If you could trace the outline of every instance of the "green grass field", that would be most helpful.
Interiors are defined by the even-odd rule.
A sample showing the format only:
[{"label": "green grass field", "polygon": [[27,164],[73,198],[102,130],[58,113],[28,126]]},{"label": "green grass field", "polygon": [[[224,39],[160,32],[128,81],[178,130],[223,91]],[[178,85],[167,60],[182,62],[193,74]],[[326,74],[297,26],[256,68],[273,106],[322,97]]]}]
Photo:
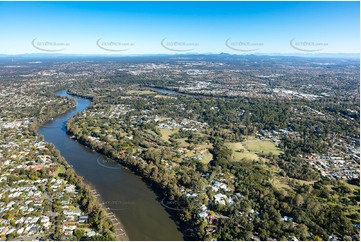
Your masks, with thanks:
[{"label": "green grass field", "polygon": [[157,94],[156,92],[149,90],[130,90],[126,92],[127,94],[138,95],[146,95]]},{"label": "green grass field", "polygon": [[157,119],[160,121],[170,120],[169,119],[171,118],[163,117],[159,117],[158,115]]},{"label": "green grass field", "polygon": [[250,151],[240,142],[233,143],[229,142],[225,144],[233,151],[233,157],[236,161],[240,161],[243,159],[251,161],[252,160],[257,160],[259,159],[258,155]]},{"label": "green grass field", "polygon": [[271,178],[271,180],[270,181],[273,186],[277,189],[282,190],[286,189],[287,190],[292,190],[290,186],[289,187],[287,179],[289,178],[278,176],[280,175],[275,175],[275,177]]},{"label": "green grass field", "polygon": [[206,149],[208,149],[208,151],[205,152],[202,152],[203,154],[203,156],[201,162],[205,164],[207,164],[213,159],[213,155],[209,152],[209,150],[210,149],[213,147],[212,144],[208,144],[204,143],[203,144],[199,144],[195,145],[195,147],[192,151],[188,152],[187,156],[191,157],[200,154],[202,150],[203,151]]},{"label": "green grass field", "polygon": [[207,164],[213,159],[213,155],[210,153],[206,153],[203,157],[201,161],[202,163]]},{"label": "green grass field", "polygon": [[164,129],[160,128],[161,136],[162,134],[161,138],[165,141],[169,141],[169,136],[173,134],[178,132],[179,129]]},{"label": "green grass field", "polygon": [[266,154],[271,153],[275,155],[279,155],[283,152],[278,148],[277,148],[273,142],[266,140],[250,139],[248,139],[242,143],[249,151],[258,154],[262,153],[262,152]]},{"label": "green grass field", "polygon": [[186,143],[187,138],[179,138],[181,139],[176,139],[179,143],[180,141],[180,146],[182,147],[186,147],[190,145],[187,141]]},{"label": "green grass field", "polygon": [[257,139],[254,137],[248,137],[246,141],[242,142],[235,142],[231,143],[231,142],[225,144],[229,146],[228,147],[232,149],[233,153],[233,158],[237,161],[241,161],[242,159],[249,160],[259,160],[259,154],[264,153],[266,154],[271,153],[275,155],[279,155],[283,152],[278,148],[277,148],[273,142],[266,140],[261,140]]},{"label": "green grass field", "polygon": [[353,192],[358,191],[360,188],[358,186],[350,184],[346,182],[342,182],[341,184],[345,185],[347,187]]},{"label": "green grass field", "polygon": [[62,174],[66,173],[65,172],[65,169],[62,165],[54,172],[54,176],[58,178],[60,177],[57,175]]},{"label": "green grass field", "polygon": [[173,99],[176,97],[165,95],[156,95],[153,97],[158,98],[169,99]]}]

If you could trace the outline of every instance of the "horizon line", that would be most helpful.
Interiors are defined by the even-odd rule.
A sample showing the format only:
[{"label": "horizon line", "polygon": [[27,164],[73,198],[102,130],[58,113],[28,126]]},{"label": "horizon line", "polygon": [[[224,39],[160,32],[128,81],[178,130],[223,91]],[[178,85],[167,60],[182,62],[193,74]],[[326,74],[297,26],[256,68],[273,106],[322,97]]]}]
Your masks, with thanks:
[{"label": "horizon line", "polygon": [[140,55],[218,55],[222,54],[233,55],[245,55],[274,54],[278,54],[282,55],[285,54],[290,55],[288,54],[295,55],[322,55],[326,54],[331,55],[343,54],[354,55],[360,55],[361,53],[361,52],[315,52],[311,53],[293,52],[252,52],[254,53],[246,52],[239,53],[221,52],[205,52],[201,53],[195,52],[187,52],[165,53],[138,53],[140,54],[135,53],[131,54],[131,53],[127,54],[115,53],[60,53],[62,52],[56,53],[37,52],[33,52],[31,53],[22,53],[12,54],[4,53],[0,53],[0,57],[2,55],[12,56],[19,55],[111,55],[115,56],[115,55],[119,56]]},{"label": "horizon line", "polygon": [[278,53],[277,52],[273,53],[229,53],[225,52],[215,53],[210,52],[208,53],[163,53],[141,54],[124,54],[104,53],[100,54],[100,53],[96,54],[92,53],[91,54],[79,53],[32,53],[10,54],[4,54],[0,53],[0,57],[13,57],[20,56],[18,57],[25,56],[45,56],[49,57],[54,56],[92,56],[97,57],[95,56],[110,57],[130,57],[153,56],[176,56],[207,55],[218,55],[241,56],[279,56],[310,57],[314,57],[331,56],[343,58],[348,58],[352,57],[354,58],[358,57],[360,60],[360,53],[341,53],[343,52],[337,53]]}]

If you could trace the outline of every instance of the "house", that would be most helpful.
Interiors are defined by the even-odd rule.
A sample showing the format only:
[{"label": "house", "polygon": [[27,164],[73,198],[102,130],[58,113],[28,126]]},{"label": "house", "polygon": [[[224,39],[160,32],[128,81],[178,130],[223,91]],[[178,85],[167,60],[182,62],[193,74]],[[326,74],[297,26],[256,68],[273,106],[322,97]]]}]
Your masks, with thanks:
[{"label": "house", "polygon": [[87,237],[92,237],[96,235],[97,234],[93,231],[88,231],[86,234]]},{"label": "house", "polygon": [[39,227],[40,226],[35,225],[31,227],[28,234],[31,235],[31,234],[35,234],[37,231]]},{"label": "house", "polygon": [[185,195],[189,198],[193,198],[198,196],[198,194],[194,193],[190,194],[192,193],[188,193]]},{"label": "house", "polygon": [[66,215],[63,221],[63,222],[70,221],[75,221],[75,217],[77,216],[71,215],[67,215],[67,217]]},{"label": "house", "polygon": [[329,235],[329,241],[340,241],[341,239],[335,235],[331,235],[330,237]]},{"label": "house", "polygon": [[67,227],[69,228],[67,229],[72,230],[74,230],[78,227],[76,225],[72,225]]},{"label": "house", "polygon": [[32,170],[37,171],[41,170],[43,166],[41,165],[30,165],[26,167],[26,170]]},{"label": "house", "polygon": [[37,223],[37,221],[41,218],[37,217],[34,217],[34,219],[33,217],[29,223],[33,223],[31,224],[36,223]]},{"label": "house", "polygon": [[70,185],[65,188],[65,192],[70,193],[74,193],[75,191],[75,186],[74,185]]},{"label": "house", "polygon": [[8,208],[12,207],[15,203],[16,202],[12,201],[11,202],[10,201],[6,207]]},{"label": "house", "polygon": [[188,152],[189,150],[185,148],[182,147],[177,150],[177,151],[182,154]]},{"label": "house", "polygon": [[28,224],[24,231],[24,233],[26,233],[27,234],[31,228],[32,227],[31,223],[29,226]]},{"label": "house", "polygon": [[17,230],[13,228],[9,230],[6,232],[6,235],[8,235],[16,231]]},{"label": "house", "polygon": [[216,192],[220,189],[224,189],[223,190],[227,191],[231,190],[227,187],[227,185],[221,182],[217,181],[216,180],[213,184],[212,189],[212,191]]},{"label": "house", "polygon": [[204,211],[200,213],[199,212],[198,217],[199,219],[204,218],[206,218],[208,216],[208,212],[206,211]]},{"label": "house", "polygon": [[282,221],[287,222],[289,221],[290,222],[294,221],[293,220],[293,218],[292,217],[284,216],[283,218],[282,216]]},{"label": "house", "polygon": [[0,182],[6,181],[4,182],[6,182],[8,178],[6,177],[8,176],[3,176],[1,177],[0,178]]},{"label": "house", "polygon": [[[30,222],[32,219],[32,217],[27,217],[25,221],[23,222],[26,224],[30,223]],[[29,227],[29,229],[30,229],[30,228]]]},{"label": "house", "polygon": [[25,219],[22,217],[16,221],[15,224],[23,223]]},{"label": "house", "polygon": [[81,215],[81,211],[69,210],[65,210],[64,209],[63,214],[68,215],[73,215],[80,216]]},{"label": "house", "polygon": [[69,226],[70,227],[78,224],[78,222],[72,221],[68,221],[63,223],[64,225],[65,226]]},{"label": "house", "polygon": [[235,196],[238,198],[242,198],[244,196],[240,193],[235,193]]},{"label": "house", "polygon": [[216,181],[212,184],[215,186],[220,186],[222,183],[218,181]]},{"label": "house", "polygon": [[64,233],[64,235],[69,235],[69,236],[73,235],[73,231],[71,230],[65,230]]},{"label": "house", "polygon": [[233,205],[234,204],[234,200],[232,198],[228,198],[227,200],[229,204]]},{"label": "house", "polygon": [[4,227],[6,228],[3,228],[0,234],[2,236],[6,235],[7,231],[8,233],[9,228],[8,227]]},{"label": "house", "polygon": [[289,239],[289,241],[299,241],[295,236],[291,236]]},{"label": "house", "polygon": [[42,198],[35,198],[34,201],[36,204],[40,204],[41,205],[43,203],[44,199]]},{"label": "house", "polygon": [[21,235],[24,231],[25,228],[20,228],[17,232],[18,235]]},{"label": "house", "polygon": [[214,196],[216,202],[221,204],[224,205],[227,203],[224,201],[228,200],[228,197],[226,195],[219,193],[215,195]]},{"label": "house", "polygon": [[23,206],[19,208],[21,209],[20,210],[24,211],[25,213],[28,209],[28,206]]},{"label": "house", "polygon": [[86,223],[87,222],[89,218],[88,215],[83,215],[85,216],[79,216],[78,221],[80,223]]}]

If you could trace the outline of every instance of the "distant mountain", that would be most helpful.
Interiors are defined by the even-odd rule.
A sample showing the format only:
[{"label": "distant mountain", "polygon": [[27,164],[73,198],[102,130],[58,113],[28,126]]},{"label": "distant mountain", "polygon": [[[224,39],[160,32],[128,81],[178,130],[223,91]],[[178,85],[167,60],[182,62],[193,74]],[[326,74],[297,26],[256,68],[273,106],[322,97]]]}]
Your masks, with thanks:
[{"label": "distant mountain", "polygon": [[219,53],[196,53],[158,54],[130,54],[126,55],[116,54],[78,54],[42,53],[16,54],[17,55],[0,54],[0,58],[18,57],[21,58],[47,58],[82,57],[174,57],[180,56],[183,57],[208,57],[206,56],[220,57],[245,56],[249,57],[266,56],[270,57],[274,56],[285,57],[294,57],[317,58],[345,58],[360,59],[360,54],[356,53],[268,53],[238,54],[228,53],[223,52]]}]

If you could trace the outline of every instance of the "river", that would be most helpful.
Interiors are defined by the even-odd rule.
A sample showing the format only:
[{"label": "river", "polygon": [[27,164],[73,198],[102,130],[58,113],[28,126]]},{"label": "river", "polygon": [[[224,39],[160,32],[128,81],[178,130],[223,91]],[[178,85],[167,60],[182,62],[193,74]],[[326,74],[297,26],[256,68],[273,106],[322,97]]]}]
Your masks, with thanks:
[{"label": "river", "polygon": [[159,93],[167,95],[180,95],[181,93],[174,91],[162,88],[152,87],[148,88],[153,91],[159,92]]},{"label": "river", "polygon": [[54,144],[61,154],[74,169],[78,175],[82,176],[86,182],[95,188],[105,206],[109,208],[122,223],[130,240],[183,240],[183,236],[170,216],[159,202],[162,198],[157,199],[156,195],[139,176],[134,175],[131,171],[71,139],[66,133],[65,125],[67,120],[75,115],[75,114],[84,110],[91,104],[90,100],[66,94],[66,89],[55,93],[61,96],[69,96],[75,99],[77,104],[75,109],[68,112],[45,124],[38,130],[38,134],[44,136],[44,140]]}]

